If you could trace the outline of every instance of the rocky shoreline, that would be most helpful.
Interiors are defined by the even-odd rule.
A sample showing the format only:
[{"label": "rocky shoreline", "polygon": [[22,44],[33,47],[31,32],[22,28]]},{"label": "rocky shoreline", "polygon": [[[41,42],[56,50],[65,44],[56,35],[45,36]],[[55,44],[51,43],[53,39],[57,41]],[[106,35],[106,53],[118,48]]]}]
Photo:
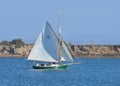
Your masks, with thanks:
[{"label": "rocky shoreline", "polygon": [[29,54],[33,46],[32,44],[25,44],[22,46],[18,47],[17,48],[15,44],[11,45],[0,45],[0,57],[27,57]]},{"label": "rocky shoreline", "polygon": [[[69,45],[68,48],[71,53],[73,57],[88,57],[92,58],[107,57],[113,57],[111,58],[118,57],[119,59],[120,55],[120,45]],[[0,57],[28,57],[29,54],[33,46],[33,44],[25,44],[22,46],[18,47],[17,48],[15,44],[11,45],[0,45]]]},{"label": "rocky shoreline", "polygon": [[73,52],[73,55],[76,57],[97,57],[95,58],[102,57],[120,57],[120,45],[71,45],[71,48]]}]

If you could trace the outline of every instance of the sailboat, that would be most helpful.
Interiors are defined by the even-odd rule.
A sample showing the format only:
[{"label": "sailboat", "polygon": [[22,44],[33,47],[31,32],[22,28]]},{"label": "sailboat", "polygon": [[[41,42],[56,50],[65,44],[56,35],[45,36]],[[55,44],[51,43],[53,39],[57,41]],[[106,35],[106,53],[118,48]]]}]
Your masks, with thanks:
[{"label": "sailboat", "polygon": [[[56,33],[53,29],[48,21],[47,21],[44,27],[43,28],[42,32],[41,32],[36,41],[28,57],[28,60],[32,60],[36,61],[36,64],[34,65],[33,66],[34,69],[64,69],[68,67],[73,61],[72,57],[69,51],[67,46],[64,41],[63,41],[61,36],[59,32],[59,35],[57,34]],[[41,64],[39,63],[40,61],[41,63]]]}]

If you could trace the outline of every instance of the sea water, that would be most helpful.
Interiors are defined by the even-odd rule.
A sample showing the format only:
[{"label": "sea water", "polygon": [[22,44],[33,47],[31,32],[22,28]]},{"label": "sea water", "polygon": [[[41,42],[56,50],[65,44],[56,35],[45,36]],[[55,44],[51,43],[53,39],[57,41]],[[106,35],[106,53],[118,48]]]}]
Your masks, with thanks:
[{"label": "sea water", "polygon": [[0,58],[0,86],[120,86],[120,58],[80,58],[79,61],[83,63],[80,64],[74,65],[69,66],[68,69],[64,70],[38,70],[32,69],[33,61],[28,61],[24,58]]}]

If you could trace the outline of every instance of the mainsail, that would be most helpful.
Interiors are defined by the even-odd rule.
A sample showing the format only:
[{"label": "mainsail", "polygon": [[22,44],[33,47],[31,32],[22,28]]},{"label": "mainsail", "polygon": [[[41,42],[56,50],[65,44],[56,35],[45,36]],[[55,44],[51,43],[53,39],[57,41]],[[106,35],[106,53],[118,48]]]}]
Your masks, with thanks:
[{"label": "mainsail", "polygon": [[[29,60],[43,61],[48,62],[59,62],[58,49],[58,37],[54,31],[51,26],[47,21],[46,24],[39,36],[35,43],[35,46],[34,44],[33,48],[30,53],[28,59]],[[62,44],[62,49],[63,57],[62,55],[63,61],[71,61],[69,62],[73,61],[73,60],[65,44],[63,43],[65,42],[62,42],[63,46]]]}]

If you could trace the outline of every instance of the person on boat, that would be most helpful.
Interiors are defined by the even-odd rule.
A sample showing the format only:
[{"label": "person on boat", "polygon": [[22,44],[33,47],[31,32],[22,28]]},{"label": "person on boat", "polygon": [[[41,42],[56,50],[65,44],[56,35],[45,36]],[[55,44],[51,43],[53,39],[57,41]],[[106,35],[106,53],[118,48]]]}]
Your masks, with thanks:
[{"label": "person on boat", "polygon": [[53,62],[53,64],[56,64],[56,62]]},{"label": "person on boat", "polygon": [[51,65],[51,63],[48,63],[48,65]]},{"label": "person on boat", "polygon": [[44,64],[41,64],[41,66],[44,66]]},{"label": "person on boat", "polygon": [[57,62],[53,62],[52,64],[59,64]]}]

